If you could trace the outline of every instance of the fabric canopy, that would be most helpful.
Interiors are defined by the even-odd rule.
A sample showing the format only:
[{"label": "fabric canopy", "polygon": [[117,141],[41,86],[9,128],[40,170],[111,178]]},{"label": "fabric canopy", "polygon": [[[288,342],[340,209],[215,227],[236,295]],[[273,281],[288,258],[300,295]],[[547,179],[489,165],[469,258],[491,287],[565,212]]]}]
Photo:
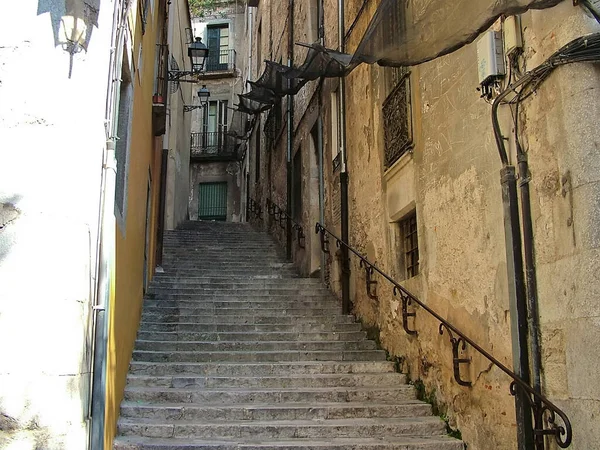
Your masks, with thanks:
[{"label": "fabric canopy", "polygon": [[556,5],[563,0],[382,0],[353,57],[353,62],[376,63],[385,66],[410,66],[431,60],[454,51],[476,39],[478,35],[489,28],[500,16],[520,14],[530,9],[545,9]]}]

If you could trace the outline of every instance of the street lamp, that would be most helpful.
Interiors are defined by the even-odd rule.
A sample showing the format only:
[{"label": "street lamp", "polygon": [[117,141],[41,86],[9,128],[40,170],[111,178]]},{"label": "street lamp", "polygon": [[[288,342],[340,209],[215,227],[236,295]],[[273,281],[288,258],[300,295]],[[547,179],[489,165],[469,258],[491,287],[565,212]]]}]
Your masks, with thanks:
[{"label": "street lamp", "polygon": [[[188,55],[191,61],[192,69],[191,71],[171,70],[168,71],[168,81],[189,82],[197,82],[196,76],[202,73],[206,59],[209,53],[209,49],[202,42],[201,38],[197,37],[193,43],[189,44],[188,51]],[[187,76],[192,76],[192,79],[182,79]]]},{"label": "street lamp", "polygon": [[190,57],[192,64],[192,72],[200,72],[204,69],[204,64],[210,50],[202,42],[201,38],[197,37],[194,42],[189,45],[188,50],[188,56]]},{"label": "street lamp", "polygon": [[188,112],[193,111],[193,110],[202,108],[208,103],[208,99],[210,96],[210,92],[207,87],[206,85],[203,85],[201,89],[199,90],[197,94],[200,100],[200,104],[198,105],[184,105],[184,112]]}]

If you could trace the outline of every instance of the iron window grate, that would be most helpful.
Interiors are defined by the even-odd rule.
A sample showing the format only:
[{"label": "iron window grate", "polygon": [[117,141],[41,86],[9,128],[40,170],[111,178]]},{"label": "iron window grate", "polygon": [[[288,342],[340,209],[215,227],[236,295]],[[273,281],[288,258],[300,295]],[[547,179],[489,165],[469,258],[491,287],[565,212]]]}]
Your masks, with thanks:
[{"label": "iron window grate", "polygon": [[384,137],[385,145],[385,154],[384,163],[386,168],[390,167],[403,155],[412,149],[413,145],[412,120],[411,90],[410,83],[410,72],[403,70],[397,78],[398,82],[383,104]]},{"label": "iron window grate", "polygon": [[416,276],[419,272],[419,254],[418,243],[417,224],[416,211],[401,222],[401,229],[402,233],[404,254],[406,273],[406,277],[409,278]]}]

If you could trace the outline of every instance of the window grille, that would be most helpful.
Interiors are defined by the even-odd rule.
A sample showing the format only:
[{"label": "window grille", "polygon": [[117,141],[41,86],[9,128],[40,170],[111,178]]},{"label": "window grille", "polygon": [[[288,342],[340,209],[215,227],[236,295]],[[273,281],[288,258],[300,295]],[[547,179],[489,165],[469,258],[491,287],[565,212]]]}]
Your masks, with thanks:
[{"label": "window grille", "polygon": [[383,104],[384,137],[385,145],[385,154],[384,163],[386,168],[390,167],[404,154],[412,149],[413,145],[411,92],[410,81],[410,72],[403,68],[393,70],[392,77],[395,86]]},{"label": "window grille", "polygon": [[419,274],[419,253],[418,244],[417,223],[416,212],[414,212],[400,222],[401,236],[403,245],[402,245],[404,257],[404,263],[406,275],[406,278],[410,278]]}]

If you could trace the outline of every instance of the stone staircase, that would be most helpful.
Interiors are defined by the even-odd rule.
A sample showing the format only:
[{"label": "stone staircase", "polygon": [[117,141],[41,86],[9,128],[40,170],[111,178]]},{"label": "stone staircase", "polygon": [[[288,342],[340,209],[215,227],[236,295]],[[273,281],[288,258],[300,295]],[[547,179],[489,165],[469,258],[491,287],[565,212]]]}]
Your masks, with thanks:
[{"label": "stone staircase", "polygon": [[366,336],[351,316],[341,315],[340,303],[317,280],[299,278],[291,264],[287,264],[279,248],[266,233],[256,231],[246,224],[197,222],[165,235],[164,274],[156,274],[145,300],[141,326],[128,377],[114,449],[123,450],[177,450],[210,449],[216,450],[327,449],[383,450],[400,449],[461,450],[463,443],[445,436],[445,423],[431,415],[431,406],[416,400],[413,388]]}]

